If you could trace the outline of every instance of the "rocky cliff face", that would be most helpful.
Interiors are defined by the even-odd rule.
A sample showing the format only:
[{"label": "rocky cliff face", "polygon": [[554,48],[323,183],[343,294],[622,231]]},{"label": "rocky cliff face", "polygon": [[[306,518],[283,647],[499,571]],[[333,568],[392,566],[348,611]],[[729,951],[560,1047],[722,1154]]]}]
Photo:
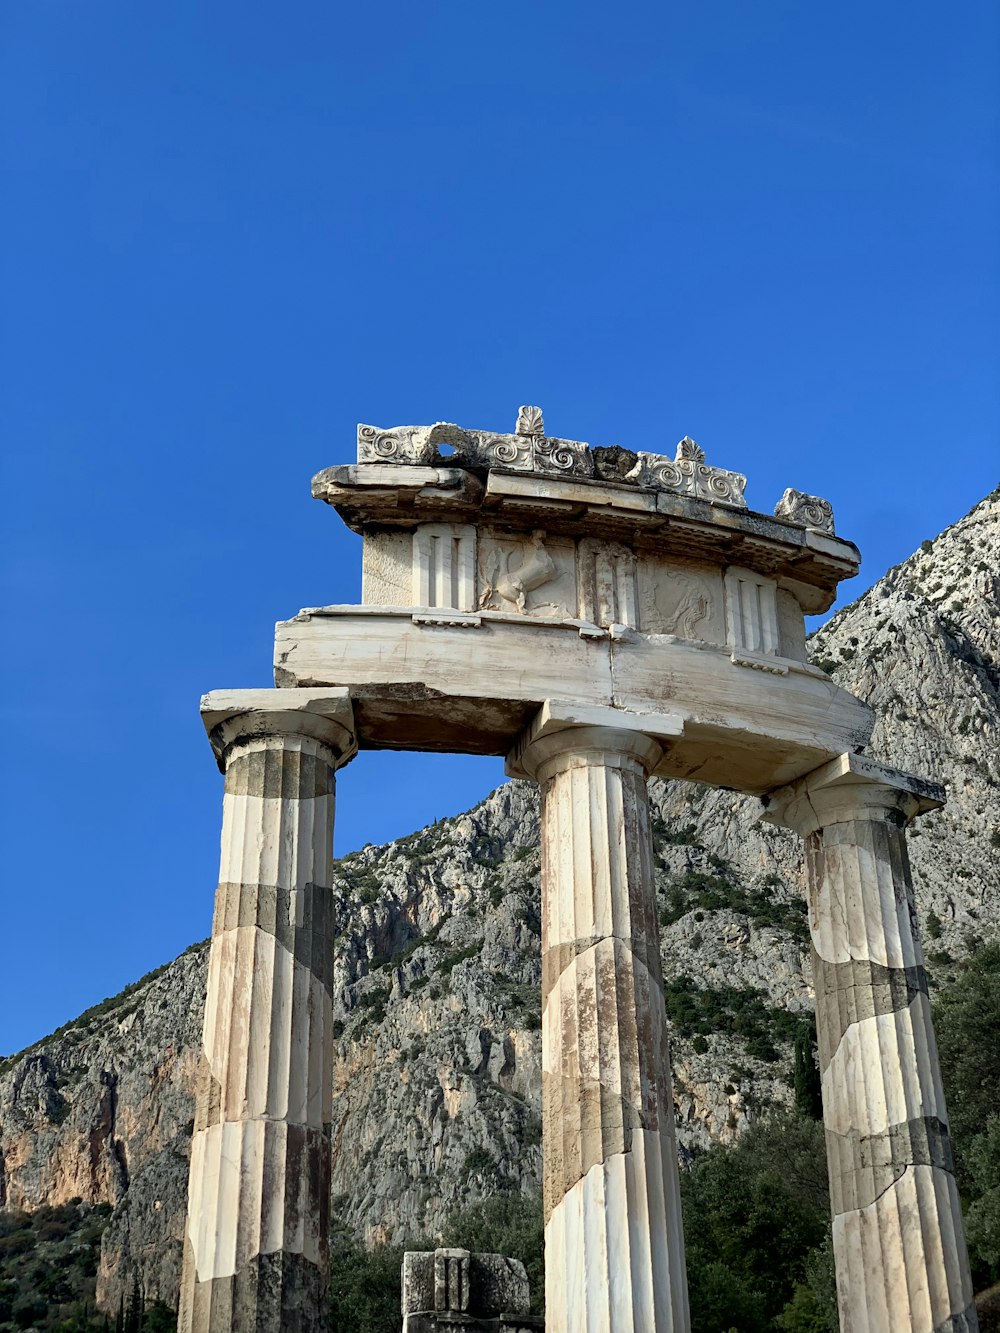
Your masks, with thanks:
[{"label": "rocky cliff face", "polygon": [[[336,967],[339,1037],[335,1068],[334,1207],[369,1242],[433,1232],[461,1204],[498,1191],[536,1191],[540,1176],[538,816],[534,789],[511,782],[474,810],[383,847],[370,847],[338,862],[335,889],[340,930]],[[904,562],[814,636],[811,655],[846,687],[875,705],[879,718],[869,753],[947,784],[950,804],[912,830],[911,858],[931,970],[940,975],[977,940],[1000,934],[1000,747],[1000,493]],[[204,945],[0,1067],[0,1207],[29,1209],[74,1198],[116,1205],[104,1239],[99,1296],[113,1308],[137,1270],[148,1299],[176,1300],[207,949]],[[790,1039],[812,1006],[798,841],[792,834],[760,824],[758,802],[690,784],[652,783],[665,970],[674,1029],[675,1100],[682,1147],[733,1137],[762,1106],[789,1101]]]}]

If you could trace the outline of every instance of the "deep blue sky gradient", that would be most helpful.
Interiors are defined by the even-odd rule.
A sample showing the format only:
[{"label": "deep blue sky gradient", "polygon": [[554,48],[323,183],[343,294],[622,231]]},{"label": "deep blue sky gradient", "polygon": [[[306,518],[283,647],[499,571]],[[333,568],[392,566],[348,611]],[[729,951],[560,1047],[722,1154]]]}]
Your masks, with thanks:
[{"label": "deep blue sky gradient", "polygon": [[[788,484],[832,499],[840,532],[860,543],[866,562],[847,599],[971,506],[997,482],[1000,11],[989,0],[811,3],[448,3],[368,5],[13,1],[0,19],[2,367],[5,787],[0,1052],[15,1050],[209,933],[222,791],[197,715],[198,695],[212,687],[269,685],[273,622],[305,606],[359,599],[360,543],[308,495],[311,473],[354,456],[354,425],[435,421],[511,430],[519,403],[541,403],[550,433],[666,452],[687,432],[715,464],[747,472],[750,507],[768,512]],[[336,848],[385,840],[470,805],[501,778],[500,762],[366,755],[342,775]]]}]

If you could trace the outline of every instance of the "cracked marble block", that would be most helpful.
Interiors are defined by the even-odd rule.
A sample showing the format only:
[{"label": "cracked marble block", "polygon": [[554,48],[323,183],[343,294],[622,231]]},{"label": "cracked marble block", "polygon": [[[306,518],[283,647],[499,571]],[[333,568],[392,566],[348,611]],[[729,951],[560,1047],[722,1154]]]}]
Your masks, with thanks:
[{"label": "cracked marble block", "polygon": [[[542,1031],[546,1318],[550,1333],[671,1333],[689,1328],[686,1279],[666,1017],[660,961],[647,778],[662,752],[661,742],[643,731],[621,727],[613,709],[594,709],[597,724],[553,729],[544,709],[518,748],[514,768],[535,778],[541,787],[543,1004]],[[673,719],[647,717],[642,725],[670,733]]]},{"label": "cracked marble block", "polygon": [[845,755],[768,798],[766,819],[795,828],[805,839],[817,1022],[841,1329],[853,1333],[970,1333],[978,1328],[964,1239],[964,1233],[906,848],[905,827],[914,816],[943,804],[943,789],[856,755]]},{"label": "cracked marble block", "polygon": [[203,1039],[197,1088],[179,1324],[182,1333],[311,1333],[325,1327],[332,1101],[332,840],[334,816],[334,771],[355,750],[347,692],[329,692],[316,701],[305,691],[243,691],[206,697],[202,707],[225,780],[220,876],[215,905]]}]

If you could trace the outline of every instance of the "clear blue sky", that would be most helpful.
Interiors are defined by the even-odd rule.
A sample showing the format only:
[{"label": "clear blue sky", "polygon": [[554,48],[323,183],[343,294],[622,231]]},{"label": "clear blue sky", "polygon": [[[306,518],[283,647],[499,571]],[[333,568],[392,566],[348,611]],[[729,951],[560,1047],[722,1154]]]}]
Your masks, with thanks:
[{"label": "clear blue sky", "polygon": [[[882,0],[673,3],[243,3],[10,0],[0,34],[2,357],[5,786],[0,1052],[15,1050],[210,932],[222,789],[196,711],[207,688],[269,685],[273,622],[304,606],[359,599],[359,543],[308,492],[312,472],[353,457],[355,424],[435,421],[510,430],[519,403],[541,403],[551,433],[668,452],[684,433],[699,440],[713,463],[747,472],[749,504],[768,513],[786,485],[826,496],[866,561],[849,597],[973,505],[998,480],[998,14],[993,0],[902,6]],[[337,850],[386,839],[468,806],[500,779],[499,762],[372,756],[354,763],[340,779]]]}]

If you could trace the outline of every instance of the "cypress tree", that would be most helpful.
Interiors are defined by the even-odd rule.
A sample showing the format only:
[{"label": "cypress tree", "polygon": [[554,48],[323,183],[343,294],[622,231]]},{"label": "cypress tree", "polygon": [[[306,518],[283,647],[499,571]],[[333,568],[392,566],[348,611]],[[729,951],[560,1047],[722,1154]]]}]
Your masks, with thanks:
[{"label": "cypress tree", "polygon": [[815,1021],[800,1026],[794,1042],[794,1098],[796,1110],[802,1115],[815,1120],[822,1119],[821,1080],[815,1050]]}]

